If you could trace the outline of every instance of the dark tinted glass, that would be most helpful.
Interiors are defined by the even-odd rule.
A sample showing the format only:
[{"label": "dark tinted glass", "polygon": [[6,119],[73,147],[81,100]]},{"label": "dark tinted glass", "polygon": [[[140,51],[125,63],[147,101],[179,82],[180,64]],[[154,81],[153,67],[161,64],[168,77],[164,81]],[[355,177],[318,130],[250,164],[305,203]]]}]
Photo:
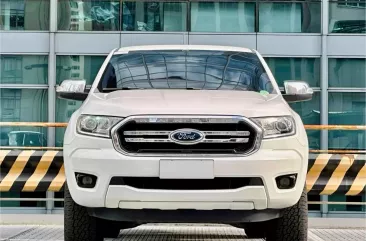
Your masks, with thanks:
[{"label": "dark tinted glass", "polygon": [[274,92],[272,84],[258,58],[254,53],[225,52],[219,51],[200,51],[192,50],[190,51],[138,51],[127,54],[113,56],[108,65],[99,86],[102,91],[111,91],[126,88],[162,89],[171,88],[218,89],[242,90],[255,91],[265,91],[270,93]]}]

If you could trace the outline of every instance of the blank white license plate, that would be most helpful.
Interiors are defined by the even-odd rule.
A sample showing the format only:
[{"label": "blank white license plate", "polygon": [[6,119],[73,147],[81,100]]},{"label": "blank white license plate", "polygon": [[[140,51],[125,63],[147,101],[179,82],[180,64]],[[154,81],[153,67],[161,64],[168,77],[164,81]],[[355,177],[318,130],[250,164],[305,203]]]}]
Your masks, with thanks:
[{"label": "blank white license plate", "polygon": [[214,179],[214,160],[160,160],[160,178],[165,179]]}]

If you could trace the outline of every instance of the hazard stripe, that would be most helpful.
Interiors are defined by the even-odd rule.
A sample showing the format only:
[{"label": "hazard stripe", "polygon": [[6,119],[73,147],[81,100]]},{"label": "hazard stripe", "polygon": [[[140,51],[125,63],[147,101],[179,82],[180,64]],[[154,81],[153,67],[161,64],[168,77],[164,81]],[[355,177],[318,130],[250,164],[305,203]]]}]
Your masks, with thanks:
[{"label": "hazard stripe", "polygon": [[64,166],[63,164],[58,174],[52,182],[48,189],[49,191],[53,191],[57,192],[60,191],[64,184],[66,180]]},{"label": "hazard stripe", "polygon": [[48,151],[43,154],[43,155],[36,169],[32,175],[27,181],[24,186],[22,190],[24,192],[34,192],[42,179],[46,174],[55,156],[58,152],[59,151]]},{"label": "hazard stripe", "polygon": [[355,156],[355,159],[353,163],[350,168],[349,168],[345,174],[345,176],[340,186],[335,193],[336,194],[343,194],[343,195],[349,191],[356,177],[365,164],[365,160],[361,158],[360,160],[360,156],[362,155],[357,155],[359,156]]},{"label": "hazard stripe", "polygon": [[[22,151],[16,159],[9,172],[2,180],[0,184],[0,191],[9,191],[12,186],[14,182],[19,176],[23,170],[27,163],[30,156],[36,151]],[[7,159],[3,160],[6,161],[6,160]]]},{"label": "hazard stripe", "polygon": [[306,187],[308,191],[312,190],[322,171],[327,164],[329,160],[332,155],[330,154],[320,154],[315,161],[313,165],[308,172],[307,177],[306,183]]},{"label": "hazard stripe", "polygon": [[41,180],[35,190],[37,193],[37,191],[41,191],[48,190],[51,183],[56,177],[58,174],[60,170],[63,165],[63,154],[62,152],[58,152],[54,157],[52,162],[49,167],[46,173]]},{"label": "hazard stripe", "polygon": [[5,158],[10,152],[10,150],[0,150],[0,167],[1,165],[1,164]]},{"label": "hazard stripe", "polygon": [[353,182],[353,183],[350,189],[346,194],[347,195],[357,195],[364,191],[365,190],[366,182],[366,163],[365,163],[361,170],[358,173],[358,174]]},{"label": "hazard stripe", "polygon": [[332,174],[324,189],[320,194],[321,195],[332,195],[340,186],[344,178],[346,173],[353,163],[355,158],[358,156],[356,155],[345,155],[341,157],[341,161]]},{"label": "hazard stripe", "polygon": [[0,165],[0,181],[8,174],[14,163],[22,151],[18,150],[14,150],[16,151],[12,151],[6,156],[4,158]]},{"label": "hazard stripe", "polygon": [[314,185],[313,189],[319,194],[324,190],[329,180],[336,169],[339,165],[341,161],[341,156],[337,155],[332,155],[324,169],[321,172],[318,179]]},{"label": "hazard stripe", "polygon": [[34,152],[29,158],[26,164],[21,173],[18,177],[14,182],[12,186],[9,191],[21,191],[24,186],[26,182],[30,177],[35,170],[40,160],[40,156],[42,155],[42,152],[38,151],[34,151]]}]

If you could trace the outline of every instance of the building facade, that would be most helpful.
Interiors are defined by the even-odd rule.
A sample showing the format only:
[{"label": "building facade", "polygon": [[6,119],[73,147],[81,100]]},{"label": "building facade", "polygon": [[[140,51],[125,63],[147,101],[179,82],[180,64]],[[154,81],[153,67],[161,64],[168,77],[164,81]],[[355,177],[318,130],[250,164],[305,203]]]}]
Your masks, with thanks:
[{"label": "building facade", "polygon": [[[257,49],[266,59],[281,88],[284,80],[305,80],[315,89],[314,98],[308,102],[293,104],[293,108],[301,115],[305,124],[343,124],[366,125],[366,0],[242,0],[237,0],[135,1],[113,0],[0,0],[0,121],[67,122],[73,111],[80,106],[80,102],[55,99],[55,86],[65,79],[86,79],[88,84],[92,83],[107,54],[114,48],[137,45],[156,44],[205,44],[235,46]],[[63,128],[0,127],[1,146],[37,146],[41,145],[62,146]],[[366,146],[366,131],[308,131],[310,148],[315,149],[341,149],[364,150]],[[1,212],[61,212],[62,202],[1,201]],[[309,205],[311,216],[364,216],[365,205],[331,205]],[[349,197],[338,195],[324,196],[309,196],[309,200],[322,201],[365,202],[365,196]],[[62,193],[10,193],[0,193],[1,197],[27,198],[62,197]]]}]

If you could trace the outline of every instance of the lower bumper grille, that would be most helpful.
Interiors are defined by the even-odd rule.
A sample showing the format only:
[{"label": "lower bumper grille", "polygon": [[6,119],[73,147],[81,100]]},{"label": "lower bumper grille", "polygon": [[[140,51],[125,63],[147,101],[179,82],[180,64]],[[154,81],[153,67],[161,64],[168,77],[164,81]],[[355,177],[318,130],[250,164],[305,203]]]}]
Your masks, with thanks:
[{"label": "lower bumper grille", "polygon": [[113,177],[111,180],[110,185],[125,185],[136,188],[143,189],[171,190],[216,190],[231,189],[235,189],[247,186],[263,186],[263,182],[261,178],[252,177],[252,178],[241,177],[235,178],[230,178],[222,177],[224,178],[204,179],[161,179],[157,177]]}]

